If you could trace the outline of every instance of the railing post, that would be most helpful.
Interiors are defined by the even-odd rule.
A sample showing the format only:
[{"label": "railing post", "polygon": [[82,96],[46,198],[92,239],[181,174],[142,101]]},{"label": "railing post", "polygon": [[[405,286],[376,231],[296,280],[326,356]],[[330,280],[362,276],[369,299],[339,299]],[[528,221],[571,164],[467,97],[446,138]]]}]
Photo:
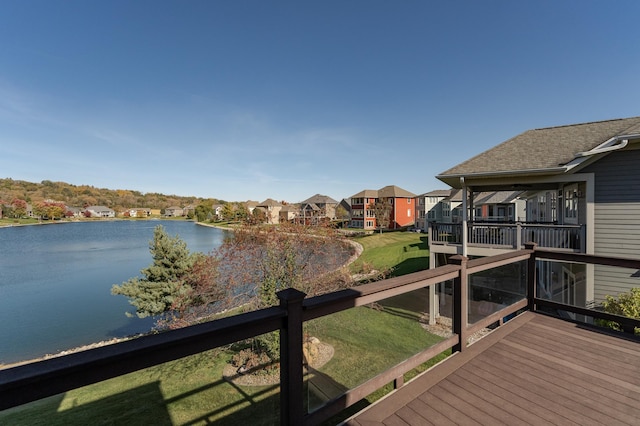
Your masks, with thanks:
[{"label": "railing post", "polygon": [[537,279],[535,250],[538,245],[534,242],[525,243],[525,250],[533,250],[533,252],[530,256],[527,262],[527,293],[528,309],[532,312],[536,310],[536,305],[534,300],[537,296],[537,284],[536,286]]},{"label": "railing post", "polygon": [[455,255],[450,258],[450,263],[456,265],[460,265],[461,267],[458,277],[454,279],[454,286],[453,305],[452,322],[453,332],[459,336],[459,341],[457,345],[453,347],[453,351],[462,352],[466,347],[467,342],[468,314],[468,283],[467,266],[468,258],[460,255]]},{"label": "railing post", "polygon": [[522,224],[519,222],[517,222],[516,225],[516,244],[515,249],[519,250],[522,245]]},{"label": "railing post", "polygon": [[303,386],[303,338],[302,303],[306,294],[293,288],[288,288],[277,293],[281,308],[287,311],[287,316],[280,331],[280,425],[298,425],[303,423],[304,413]]}]

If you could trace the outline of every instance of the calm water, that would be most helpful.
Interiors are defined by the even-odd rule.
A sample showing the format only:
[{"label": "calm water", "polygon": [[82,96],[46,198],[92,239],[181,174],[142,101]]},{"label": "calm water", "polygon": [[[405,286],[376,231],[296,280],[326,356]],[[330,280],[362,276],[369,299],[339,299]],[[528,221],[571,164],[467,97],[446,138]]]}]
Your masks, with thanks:
[{"label": "calm water", "polygon": [[0,228],[0,363],[7,363],[28,359],[103,340],[149,331],[153,324],[151,319],[128,318],[124,313],[135,311],[124,296],[111,296],[110,288],[136,275],[152,261],[148,248],[155,226],[162,224],[170,236],[178,234],[187,244],[190,251],[209,252],[221,244],[225,232],[218,229],[196,225],[192,222],[152,221],[119,221],[53,224],[42,226],[31,226]]}]

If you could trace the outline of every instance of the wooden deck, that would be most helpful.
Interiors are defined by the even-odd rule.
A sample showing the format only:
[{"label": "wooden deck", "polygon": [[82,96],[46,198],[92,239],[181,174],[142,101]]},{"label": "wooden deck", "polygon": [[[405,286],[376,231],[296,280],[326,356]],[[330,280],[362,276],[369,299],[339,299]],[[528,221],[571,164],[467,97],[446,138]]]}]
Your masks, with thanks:
[{"label": "wooden deck", "polygon": [[513,425],[523,424],[538,425],[640,425],[640,341],[621,338],[600,332],[595,329],[539,314],[528,312],[519,316],[459,353],[451,357],[394,393],[379,401],[344,423],[351,426],[392,425],[496,425],[500,424]]}]

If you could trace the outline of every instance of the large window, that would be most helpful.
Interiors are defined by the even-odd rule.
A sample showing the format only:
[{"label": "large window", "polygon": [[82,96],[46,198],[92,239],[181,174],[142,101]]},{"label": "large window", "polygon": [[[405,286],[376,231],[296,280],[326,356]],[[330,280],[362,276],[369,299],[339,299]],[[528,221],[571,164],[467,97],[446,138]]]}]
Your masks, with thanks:
[{"label": "large window", "polygon": [[564,215],[565,223],[578,223],[578,189],[577,185],[572,185],[565,188],[564,193]]}]

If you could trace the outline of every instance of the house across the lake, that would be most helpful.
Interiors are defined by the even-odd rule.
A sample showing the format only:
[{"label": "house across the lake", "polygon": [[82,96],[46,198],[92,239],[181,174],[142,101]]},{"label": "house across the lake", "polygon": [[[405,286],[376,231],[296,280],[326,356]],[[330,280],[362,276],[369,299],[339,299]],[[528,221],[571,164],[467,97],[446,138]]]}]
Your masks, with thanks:
[{"label": "house across the lake", "polygon": [[394,185],[390,185],[377,190],[364,190],[351,196],[351,206],[350,227],[368,230],[372,230],[380,228],[393,229],[398,229],[410,226],[415,224],[415,214],[414,199],[416,195],[412,193]]},{"label": "house across the lake", "polygon": [[89,206],[84,210],[89,213],[91,217],[108,218],[113,218],[117,215],[114,210],[108,207],[104,206]]}]

